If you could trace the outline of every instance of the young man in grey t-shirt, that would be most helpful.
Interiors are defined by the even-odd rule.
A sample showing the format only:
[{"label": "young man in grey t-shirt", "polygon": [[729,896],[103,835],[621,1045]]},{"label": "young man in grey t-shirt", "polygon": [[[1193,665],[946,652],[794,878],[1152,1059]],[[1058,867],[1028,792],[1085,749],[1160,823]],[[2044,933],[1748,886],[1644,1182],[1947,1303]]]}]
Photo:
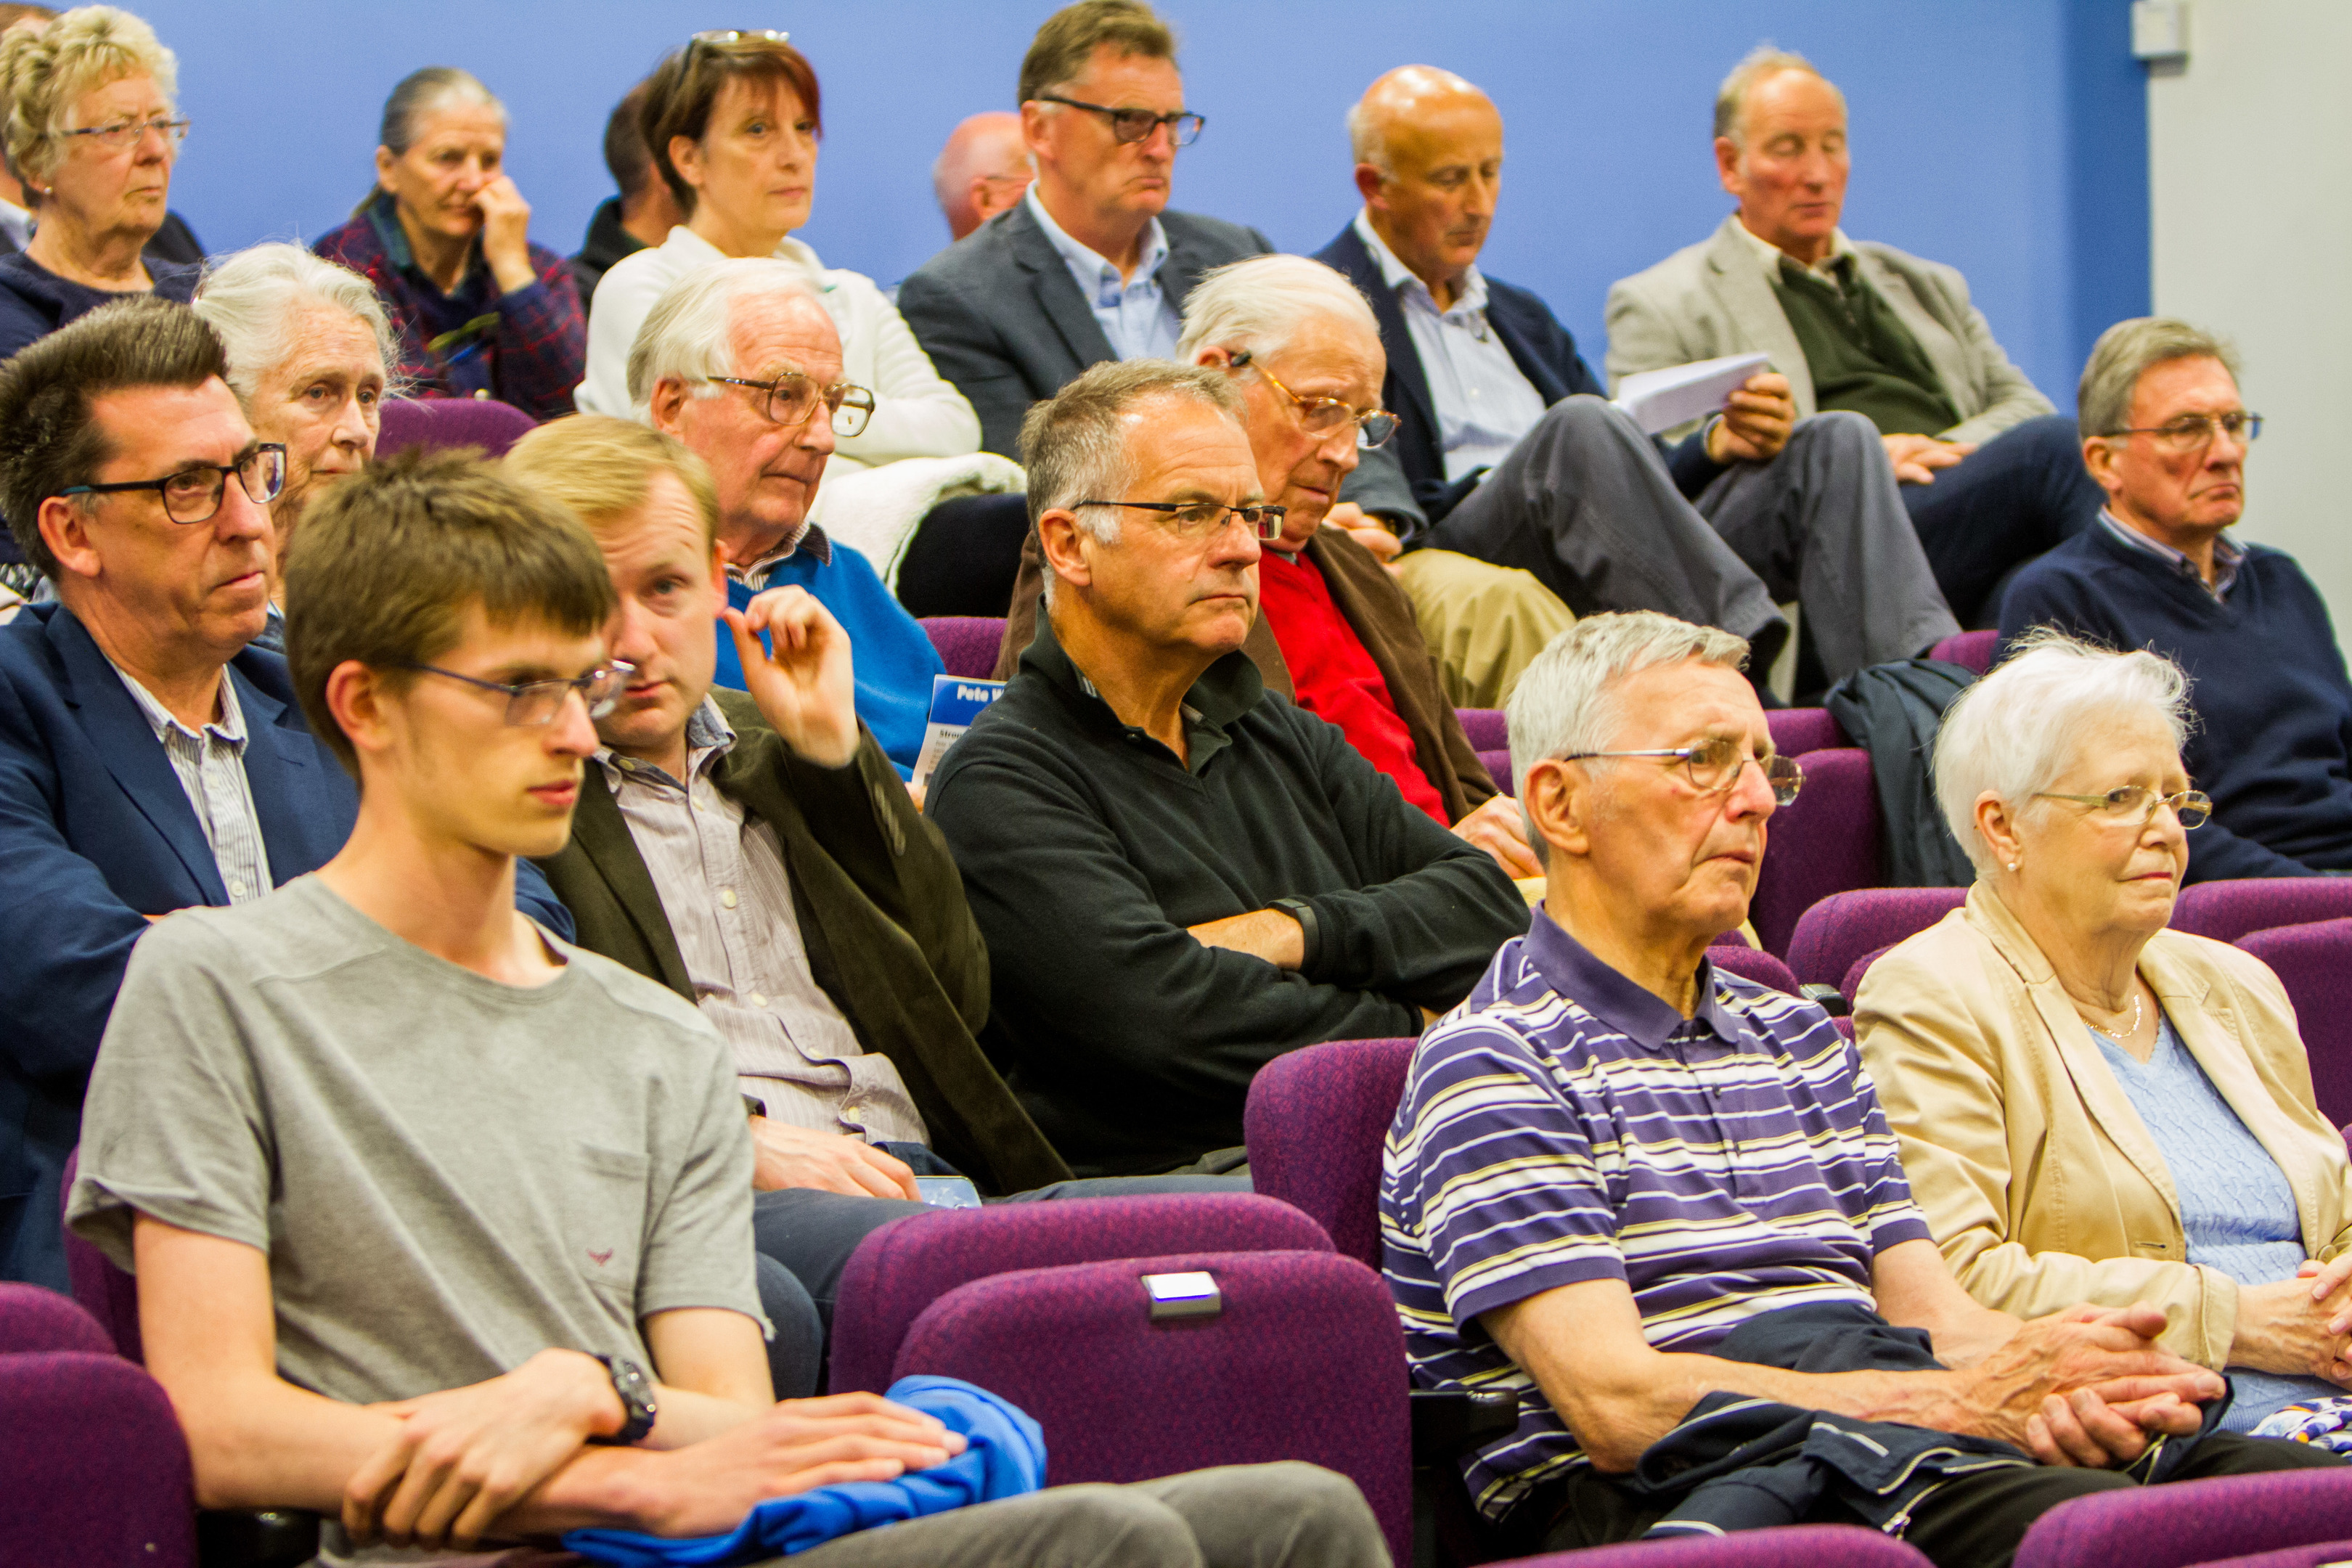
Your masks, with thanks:
[{"label": "young man in grey t-shirt", "polygon": [[[867,1394],[772,1403],[752,1270],[750,1138],[728,1055],[692,1005],[514,912],[515,858],[562,845],[597,711],[625,675],[604,656],[614,591],[594,543],[573,520],[477,462],[411,456],[343,482],[299,534],[288,572],[289,661],[307,715],[362,784],[352,837],[320,871],[248,906],[173,916],[137,947],[94,1074],[70,1223],[138,1273],[148,1366],[173,1397],[206,1506],[305,1509],[337,1517],[329,1553],[383,1545],[462,1548],[597,1524],[688,1537],[731,1530],[757,1501],[843,1480],[888,1479],[945,1461],[962,1443],[935,1420]],[[1303,1466],[1203,1472],[1129,1489],[1066,1488],[845,1538],[803,1555],[815,1568],[897,1561],[1234,1562],[1286,1532],[1293,1564],[1381,1562],[1377,1528],[1349,1482]],[[751,617],[782,632],[795,605],[787,589]]]}]

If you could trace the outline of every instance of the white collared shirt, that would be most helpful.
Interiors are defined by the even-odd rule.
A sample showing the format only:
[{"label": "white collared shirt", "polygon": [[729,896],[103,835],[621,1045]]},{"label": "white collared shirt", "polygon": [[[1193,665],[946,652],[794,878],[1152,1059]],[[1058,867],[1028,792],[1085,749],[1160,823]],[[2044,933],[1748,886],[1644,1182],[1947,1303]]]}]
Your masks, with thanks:
[{"label": "white collared shirt", "polygon": [[[1742,221],[1734,225],[1738,232],[1756,252],[1769,275],[1778,276],[1781,260],[1797,260],[1769,241],[1754,234]],[[1839,282],[1834,265],[1840,258],[1855,255],[1854,247],[1841,229],[1833,229],[1831,250],[1821,261],[1811,264],[1809,269],[1834,283]]]},{"label": "white collared shirt", "polygon": [[1433,398],[1448,482],[1496,465],[1541,418],[1546,409],[1542,395],[1523,373],[1486,319],[1488,289],[1475,265],[1464,272],[1453,307],[1440,311],[1428,287],[1395,256],[1360,209],[1353,226],[1397,299]]},{"label": "white collared shirt", "polygon": [[225,668],[220,674],[218,716],[198,731],[182,723],[134,678],[118,666],[113,668],[162,746],[198,821],[232,905],[256,900],[274,890],[267,852],[242,756],[247,738],[233,678]]},{"label": "white collared shirt", "polygon": [[1116,265],[1069,236],[1048,214],[1032,184],[1023,200],[1067,268],[1118,359],[1172,358],[1182,329],[1180,313],[1160,285],[1158,275],[1169,253],[1164,230],[1156,216],[1144,232],[1140,258],[1130,280],[1122,279]]}]

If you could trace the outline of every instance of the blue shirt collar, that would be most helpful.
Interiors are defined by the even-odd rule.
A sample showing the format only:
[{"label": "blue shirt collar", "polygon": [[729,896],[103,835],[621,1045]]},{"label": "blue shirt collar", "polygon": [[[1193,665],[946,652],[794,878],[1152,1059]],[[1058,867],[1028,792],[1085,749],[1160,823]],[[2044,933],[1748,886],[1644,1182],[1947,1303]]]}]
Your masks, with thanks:
[{"label": "blue shirt collar", "polygon": [[2109,510],[2102,509],[2099,520],[2119,542],[2169,564],[2217,600],[2227,597],[2245,557],[2245,551],[2224,532],[2215,539],[2213,581],[2208,585],[2200,571],[2186,554],[2121,521]]},{"label": "blue shirt collar", "polygon": [[1482,274],[1474,263],[1466,268],[1459,280],[1454,303],[1441,313],[1427,285],[1399,258],[1370,222],[1368,210],[1360,209],[1352,226],[1391,290],[1425,305],[1433,313],[1450,319],[1483,311],[1488,304],[1488,289]]},{"label": "blue shirt collar", "polygon": [[1156,216],[1145,230],[1140,258],[1131,282],[1121,279],[1118,268],[1112,262],[1069,236],[1049,215],[1032,184],[1023,197],[1054,249],[1064,258],[1092,306],[1116,306],[1127,288],[1152,281],[1169,254],[1164,230]]},{"label": "blue shirt collar", "polygon": [[1698,1005],[1695,1017],[1685,1021],[1672,1006],[1594,955],[1538,905],[1534,912],[1523,952],[1553,990],[1649,1051],[1661,1051],[1676,1034],[1702,1023],[1727,1045],[1741,1039],[1740,1026],[1715,992],[1712,962],[1703,958],[1696,977]]}]

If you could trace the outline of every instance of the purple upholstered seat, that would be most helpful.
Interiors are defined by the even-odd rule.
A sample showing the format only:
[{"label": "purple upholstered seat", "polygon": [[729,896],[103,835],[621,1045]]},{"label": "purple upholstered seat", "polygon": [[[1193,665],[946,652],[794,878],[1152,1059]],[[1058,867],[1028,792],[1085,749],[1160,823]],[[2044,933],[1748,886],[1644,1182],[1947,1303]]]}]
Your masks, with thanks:
[{"label": "purple upholstered seat", "polygon": [[1961,888],[1871,888],[1833,893],[1811,906],[1798,921],[1787,951],[1790,966],[1804,984],[1840,985],[1857,959],[1926,930],[1965,901],[1968,889]]},{"label": "purple upholstered seat", "polygon": [[434,448],[478,447],[488,458],[501,458],[517,440],[535,427],[537,422],[522,409],[495,400],[466,398],[388,399],[383,403],[377,457],[388,457],[413,445]]},{"label": "purple upholstered seat", "polygon": [[1999,633],[1994,630],[1979,630],[1960,633],[1942,639],[1930,650],[1930,658],[1964,666],[1981,676],[1990,670],[1992,658],[1998,646]]},{"label": "purple upholstered seat", "polygon": [[[114,1265],[98,1247],[68,1227],[64,1233],[68,1271],[74,1299],[110,1338],[112,1347],[130,1361],[143,1363],[143,1347],[139,1322],[135,1278]],[[68,1155],[61,1181],[62,1191],[69,1199],[78,1169],[78,1150]]]},{"label": "purple upholstered seat", "polygon": [[1283,1054],[1261,1068],[1252,1082],[1245,1107],[1244,1127],[1255,1193],[1295,1205],[1319,1225],[1341,1254],[1377,1268],[1381,1260],[1378,1213],[1382,1143],[1400,1103],[1414,1044],[1411,1037],[1324,1043]]},{"label": "purple upholstered seat", "polygon": [[43,1287],[0,1280],[0,1354],[65,1352],[93,1354],[113,1354],[114,1346],[101,1325],[73,1300]]},{"label": "purple upholstered seat", "polygon": [[2352,1561],[2352,1540],[2337,1540],[2212,1561],[2199,1568],[2317,1568],[2321,1565]]},{"label": "purple upholstered seat", "polygon": [[1707,955],[1716,966],[1735,974],[1797,996],[1803,994],[1798,981],[1789,965],[1768,952],[1748,946],[1710,946]]},{"label": "purple upholstered seat", "polygon": [[2101,1568],[2127,1563],[2132,1568],[2179,1568],[2216,1559],[2342,1539],[2352,1512],[2352,1467],[2231,1477],[2104,1492],[2062,1503],[2034,1521],[2019,1546],[2012,1568]]},{"label": "purple upholstered seat", "polygon": [[2231,943],[2254,931],[2352,917],[2352,878],[2311,878],[2223,879],[2184,888],[2170,920],[2172,929]]},{"label": "purple upholstered seat", "polygon": [[940,616],[926,618],[920,623],[941,658],[947,674],[967,679],[988,679],[995,668],[1005,629],[1005,621],[1000,617],[971,616]]},{"label": "purple upholstered seat", "polygon": [[[1396,1562],[1411,1561],[1410,1424],[1404,1343],[1393,1300],[1381,1276],[1355,1260],[1321,1250],[1192,1253],[1001,1273],[943,1294],[909,1327],[890,1374],[961,1377],[1003,1396],[1037,1419],[1045,1433],[1048,1484],[1136,1481],[1212,1466],[1286,1460],[1315,1462],[1353,1479],[1381,1521]],[[1142,1275],[1193,1271],[1212,1275],[1222,1304],[1215,1315],[1152,1321]]]},{"label": "purple upholstered seat", "polygon": [[0,1355],[0,1563],[21,1564],[138,1563],[149,1568],[189,1568],[195,1563],[194,1507],[190,1460],[178,1421],[163,1391],[143,1370],[110,1352],[36,1352]]},{"label": "purple upholstered seat", "polygon": [[2352,918],[2261,930],[2240,939],[2236,944],[2276,971],[2288,993],[2310,1063],[2318,1109],[2336,1125],[2352,1122]]},{"label": "purple upholstered seat", "polygon": [[1508,749],[1507,721],[1504,709],[1456,709],[1456,715],[1474,750],[1483,752]]},{"label": "purple upholstered seat", "polygon": [[1824,708],[1792,708],[1767,710],[1766,717],[1776,752],[1798,757],[1813,751],[1849,748],[1853,743],[1834,717]]},{"label": "purple upholstered seat", "polygon": [[1498,790],[1504,794],[1515,795],[1516,790],[1512,755],[1507,748],[1496,750],[1481,750],[1477,753],[1481,764],[1485,766]]},{"label": "purple upholstered seat", "polygon": [[939,1297],[971,1281],[1005,1271],[1182,1252],[1299,1249],[1329,1251],[1331,1241],[1311,1219],[1289,1205],[1247,1192],[1053,1201],[914,1214],[879,1227],[861,1243],[844,1268],[836,1297],[829,1363],[831,1392],[883,1391],[892,1380],[890,1369],[908,1326]]},{"label": "purple upholstered seat", "polygon": [[1881,821],[1869,753],[1857,747],[1810,752],[1798,757],[1806,779],[1797,800],[1775,812],[1767,826],[1767,847],[1749,915],[1764,949],[1785,956],[1800,918],[1812,904],[1832,893],[1878,886],[1881,874]]},{"label": "purple upholstered seat", "polygon": [[1874,1530],[1844,1525],[1813,1525],[1734,1532],[1717,1538],[1658,1542],[1632,1542],[1611,1546],[1516,1559],[1494,1568],[1925,1568],[1929,1561],[1917,1550]]},{"label": "purple upholstered seat", "polygon": [[1895,943],[1890,942],[1871,950],[1855,960],[1848,968],[1839,988],[1842,994],[1850,1000],[1858,994],[1860,984],[1871,965],[1892,950]]}]

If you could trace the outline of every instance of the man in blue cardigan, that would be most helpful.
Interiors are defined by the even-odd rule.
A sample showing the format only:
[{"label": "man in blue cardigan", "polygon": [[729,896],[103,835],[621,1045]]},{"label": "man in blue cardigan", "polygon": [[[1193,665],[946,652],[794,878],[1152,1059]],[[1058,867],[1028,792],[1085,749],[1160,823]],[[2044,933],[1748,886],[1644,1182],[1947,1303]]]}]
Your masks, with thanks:
[{"label": "man in blue cardigan", "polygon": [[[729,602],[740,611],[765,588],[803,586],[827,607],[856,648],[856,709],[902,776],[910,776],[927,723],[932,679],[945,668],[929,639],[857,550],[835,545],[807,516],[839,430],[854,435],[873,405],[870,391],[844,384],[841,343],[832,320],[793,267],[764,258],[718,262],[680,278],[654,305],[634,343],[627,372],[630,400],[641,421],[681,441],[709,467],[717,488]],[[721,634],[716,682],[740,690],[745,679],[730,637]]]},{"label": "man in blue cardigan", "polygon": [[[247,903],[324,863],[348,837],[358,804],[352,781],[308,731],[281,657],[246,646],[264,626],[274,545],[268,506],[283,480],[283,449],[258,444],[226,382],[226,356],[215,332],[184,306],[141,296],[91,313],[19,353],[0,374],[0,495],[18,548],[54,584],[58,602],[32,606],[0,631],[0,860],[8,879],[0,914],[0,1277],[68,1289],[60,1224],[60,1176],[79,1137],[84,1088],[133,945],[153,922],[184,908]],[[534,870],[520,891],[530,912],[569,935],[571,921]]]},{"label": "man in blue cardigan", "polygon": [[2108,498],[2098,522],[2025,567],[2006,593],[2000,618],[2004,647],[2033,627],[2051,625],[2117,648],[2152,647],[2188,672],[2198,723],[2183,752],[2192,780],[2215,801],[2211,820],[2192,837],[2188,881],[2352,871],[2352,684],[2324,600],[2291,555],[2227,536],[2244,509],[2244,457],[2262,422],[2245,409],[2237,386],[2238,356],[2225,341],[2179,321],[2146,317],[2115,324],[2095,345],[2077,394],[2084,464]]}]

